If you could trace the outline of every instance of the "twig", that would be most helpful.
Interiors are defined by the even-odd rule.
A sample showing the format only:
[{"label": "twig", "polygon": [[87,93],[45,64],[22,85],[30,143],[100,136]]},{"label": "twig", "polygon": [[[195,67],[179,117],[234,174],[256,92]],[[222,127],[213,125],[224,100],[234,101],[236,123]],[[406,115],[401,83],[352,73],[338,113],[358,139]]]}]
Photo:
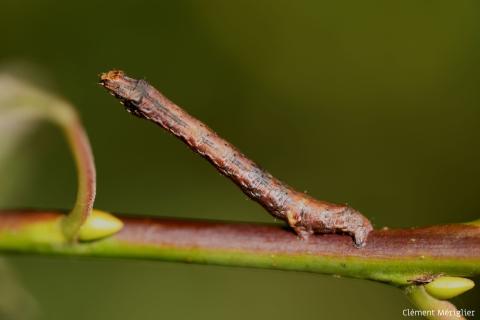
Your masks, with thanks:
[{"label": "twig", "polygon": [[401,286],[409,285],[432,276],[441,274],[464,277],[480,276],[480,226],[464,224],[446,225],[412,229],[373,230],[366,246],[360,250],[354,248],[348,236],[333,234],[311,236],[307,241],[301,241],[292,233],[277,225],[248,224],[181,220],[157,218],[120,217],[124,225],[121,231],[105,239],[68,245],[61,235],[57,222],[64,216],[60,212],[19,210],[0,212],[0,251],[62,255],[168,260],[172,261],[304,271],[375,280]]},{"label": "twig", "polygon": [[254,163],[228,142],[220,137],[204,124],[170,101],[144,80],[136,80],[128,77],[121,71],[111,71],[101,75],[100,83],[123,103],[128,111],[137,116],[153,121],[185,142],[191,149],[200,154],[212,163],[216,169],[229,178],[242,189],[245,194],[260,204],[275,217],[286,221],[304,239],[314,232],[323,233],[343,232],[352,235],[358,248],[365,245],[366,239],[372,228],[371,222],[350,206],[334,204],[317,200],[301,192],[295,190],[280,181]]}]

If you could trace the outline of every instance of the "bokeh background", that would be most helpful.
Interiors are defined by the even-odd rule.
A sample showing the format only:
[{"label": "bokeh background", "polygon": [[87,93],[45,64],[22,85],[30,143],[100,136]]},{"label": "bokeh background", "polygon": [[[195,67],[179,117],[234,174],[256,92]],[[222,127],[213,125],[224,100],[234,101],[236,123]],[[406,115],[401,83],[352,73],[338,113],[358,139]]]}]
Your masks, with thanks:
[{"label": "bokeh background", "polygon": [[[93,145],[98,173],[98,208],[121,213],[248,221],[273,222],[272,218],[188,148],[152,124],[129,116],[113,98],[97,85],[97,74],[118,67],[137,77],[144,77],[172,99],[202,120],[283,181],[322,199],[350,204],[371,218],[376,226],[403,227],[474,220],[480,216],[479,190],[480,172],[480,111],[479,107],[480,5],[475,1],[182,1],[66,1],[2,0],[0,12],[0,64],[22,70],[41,70],[41,84],[71,101],[78,108]],[[7,256],[6,260],[35,303],[39,319],[370,319],[402,319],[402,309],[411,307],[399,290],[372,282],[301,273],[154,262],[56,258],[29,256]],[[69,208],[74,201],[76,182],[72,160],[62,136],[55,127],[42,126],[12,153],[0,171],[0,203],[2,207]],[[455,300],[460,307],[479,308],[478,289]]]}]

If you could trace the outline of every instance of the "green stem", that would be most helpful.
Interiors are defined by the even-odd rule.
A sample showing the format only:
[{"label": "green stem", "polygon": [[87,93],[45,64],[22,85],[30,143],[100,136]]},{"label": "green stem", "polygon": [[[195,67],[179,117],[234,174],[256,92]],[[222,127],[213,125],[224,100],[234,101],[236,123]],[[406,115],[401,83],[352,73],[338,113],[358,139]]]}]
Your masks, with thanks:
[{"label": "green stem", "polygon": [[165,260],[209,264],[303,271],[374,280],[402,286],[439,274],[464,277],[480,276],[480,227],[463,224],[436,226],[413,229],[373,230],[365,248],[356,249],[348,236],[334,234],[313,236],[308,241],[300,240],[292,232],[277,225],[267,225],[209,222],[152,218],[135,218],[121,217],[123,228],[120,232],[104,239],[73,244],[68,243],[63,236],[60,225],[63,215],[57,212],[8,211],[0,214],[0,251],[33,254],[43,254]]},{"label": "green stem", "polygon": [[62,123],[62,127],[68,140],[76,164],[78,185],[76,199],[74,207],[63,221],[63,230],[66,237],[70,240],[76,240],[81,227],[85,222],[91,213],[95,199],[96,187],[96,172],[92,153],[88,138],[78,118],[74,117],[70,121]]}]

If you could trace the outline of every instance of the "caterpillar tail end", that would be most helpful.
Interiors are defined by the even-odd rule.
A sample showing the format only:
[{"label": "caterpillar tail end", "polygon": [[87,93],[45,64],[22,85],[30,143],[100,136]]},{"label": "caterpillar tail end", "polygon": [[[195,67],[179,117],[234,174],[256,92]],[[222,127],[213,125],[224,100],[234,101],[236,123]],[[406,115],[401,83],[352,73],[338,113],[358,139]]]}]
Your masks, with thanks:
[{"label": "caterpillar tail end", "polygon": [[350,235],[353,239],[353,243],[356,248],[360,248],[365,247],[369,235],[373,228],[371,222],[360,213],[349,207],[344,207],[340,210],[324,210],[318,211],[313,214],[305,213],[302,215],[292,211],[287,212],[286,219],[290,226],[301,239],[306,240],[314,233],[319,234],[337,233]]}]

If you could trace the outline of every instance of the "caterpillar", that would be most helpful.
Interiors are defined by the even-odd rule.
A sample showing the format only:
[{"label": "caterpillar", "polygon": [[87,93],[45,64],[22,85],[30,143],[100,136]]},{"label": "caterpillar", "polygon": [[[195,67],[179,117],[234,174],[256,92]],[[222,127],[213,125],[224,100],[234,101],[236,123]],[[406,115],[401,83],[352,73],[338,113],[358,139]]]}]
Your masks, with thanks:
[{"label": "caterpillar", "polygon": [[317,200],[302,192],[297,191],[274,177],[240,152],[237,148],[221,137],[203,123],[172,102],[147,82],[141,79],[137,80],[126,76],[124,72],[119,70],[113,70],[100,75],[100,84],[119,100],[131,114],[154,122],[187,144],[193,151],[198,153],[208,160],[218,171],[236,184],[249,197],[264,207],[270,214],[279,219],[286,221],[299,237],[306,239],[314,233],[344,233],[352,236],[355,246],[362,247],[366,244],[367,237],[373,228],[369,220],[356,210],[346,205],[335,204],[324,201]]}]

